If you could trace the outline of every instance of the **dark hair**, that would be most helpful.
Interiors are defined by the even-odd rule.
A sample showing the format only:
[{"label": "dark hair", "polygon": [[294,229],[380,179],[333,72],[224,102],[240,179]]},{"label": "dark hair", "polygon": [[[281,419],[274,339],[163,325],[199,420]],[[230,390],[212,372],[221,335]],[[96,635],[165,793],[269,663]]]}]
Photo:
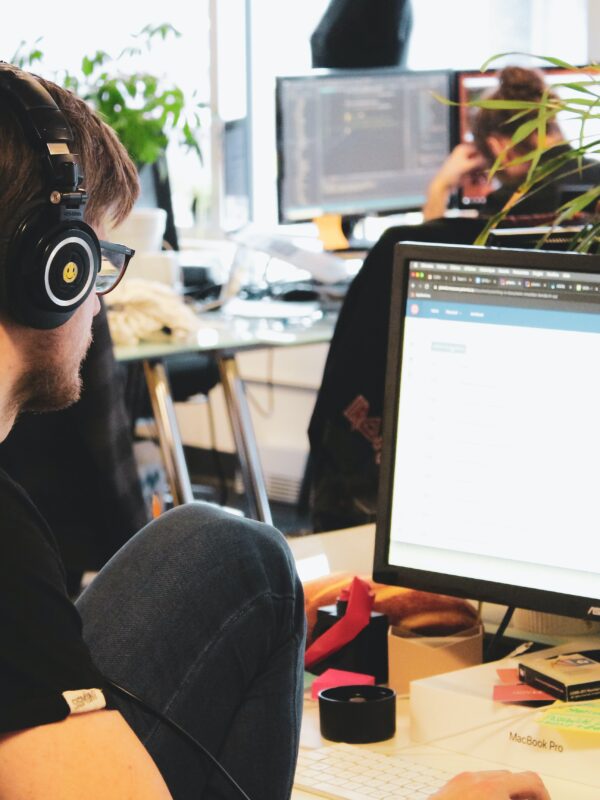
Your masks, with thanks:
[{"label": "dark hair", "polygon": [[[508,66],[501,71],[499,77],[499,87],[485,98],[488,99],[542,102],[543,94],[548,91],[541,71],[515,66]],[[475,143],[478,149],[493,162],[494,156],[487,145],[487,137],[494,135],[510,138],[526,120],[534,118],[538,112],[534,110],[514,120],[515,109],[496,109],[480,108],[473,122],[473,134]],[[514,147],[517,152],[525,153],[534,148],[535,132]],[[551,117],[547,120],[546,129],[548,134],[553,135],[560,134],[560,128],[555,118]],[[557,97],[551,91],[549,97]]]},{"label": "dark hair", "polygon": [[[84,185],[89,197],[85,212],[85,220],[92,226],[106,219],[112,225],[121,222],[129,213],[139,193],[138,173],[135,166],[115,133],[88,104],[69,91],[52,82],[36,76],[37,80],[46,88],[66,117],[73,131],[75,152],[79,155],[84,178]],[[36,152],[28,145],[18,118],[4,106],[0,110],[0,231],[19,214],[19,210],[39,194],[43,187],[40,158]]]}]

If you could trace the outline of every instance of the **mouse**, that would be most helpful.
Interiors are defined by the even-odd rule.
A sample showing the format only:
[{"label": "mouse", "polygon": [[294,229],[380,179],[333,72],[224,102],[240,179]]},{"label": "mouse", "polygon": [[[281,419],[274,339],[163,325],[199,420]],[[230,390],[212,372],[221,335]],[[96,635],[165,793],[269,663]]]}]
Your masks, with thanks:
[{"label": "mouse", "polygon": [[285,301],[295,302],[318,301],[320,296],[316,290],[304,288],[293,288],[295,289],[290,289],[283,292],[278,296],[278,299]]}]

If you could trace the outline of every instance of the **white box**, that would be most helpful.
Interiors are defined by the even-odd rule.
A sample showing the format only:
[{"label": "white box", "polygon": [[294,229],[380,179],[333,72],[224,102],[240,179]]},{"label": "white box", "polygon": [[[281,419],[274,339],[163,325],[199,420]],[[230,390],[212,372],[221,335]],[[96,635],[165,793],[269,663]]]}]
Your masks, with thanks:
[{"label": "white box", "polygon": [[[431,744],[450,751],[500,762],[512,768],[538,771],[547,775],[568,780],[576,780],[589,786],[600,787],[600,770],[597,765],[600,754],[600,735],[592,733],[565,731],[540,725],[537,719],[542,709],[494,702],[492,698],[493,685],[498,682],[496,671],[498,667],[517,667],[518,659],[505,660],[469,668],[412,682],[410,688],[410,713],[411,737],[415,742]],[[600,637],[587,637],[573,641],[575,647],[600,647]]]}]

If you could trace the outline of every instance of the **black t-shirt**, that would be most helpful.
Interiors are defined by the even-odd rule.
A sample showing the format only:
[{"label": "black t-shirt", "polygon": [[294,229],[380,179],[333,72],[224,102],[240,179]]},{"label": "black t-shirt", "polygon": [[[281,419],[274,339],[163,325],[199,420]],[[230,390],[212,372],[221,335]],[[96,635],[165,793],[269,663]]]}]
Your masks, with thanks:
[{"label": "black t-shirt", "polygon": [[[571,147],[567,143],[552,147],[543,153],[540,160],[540,165],[564,155],[566,160],[563,165],[537,186],[535,190],[516,203],[510,213],[518,216],[531,215],[554,214],[569,195],[582,194],[588,187],[600,184],[600,161],[584,158],[579,164]],[[499,212],[512,197],[519,184],[502,186],[488,196],[481,214],[490,215]]]},{"label": "black t-shirt", "polygon": [[[104,680],[94,665],[87,647],[83,640],[81,618],[66,593],[63,567],[51,532],[41,515],[23,490],[0,469],[0,733],[23,729],[64,719],[74,710],[85,709],[91,700],[102,701],[102,695],[86,691],[104,688]],[[69,702],[62,692],[75,693],[67,695]]]}]

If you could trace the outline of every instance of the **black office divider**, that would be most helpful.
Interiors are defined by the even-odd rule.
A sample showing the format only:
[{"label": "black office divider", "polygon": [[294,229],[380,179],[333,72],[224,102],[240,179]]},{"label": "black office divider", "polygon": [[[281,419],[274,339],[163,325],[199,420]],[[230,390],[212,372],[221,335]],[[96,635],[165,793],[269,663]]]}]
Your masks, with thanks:
[{"label": "black office divider", "polygon": [[405,66],[409,38],[412,26],[412,15],[411,0],[336,0],[331,0],[320,22],[311,37],[312,66],[326,68],[353,68],[399,66]]}]

